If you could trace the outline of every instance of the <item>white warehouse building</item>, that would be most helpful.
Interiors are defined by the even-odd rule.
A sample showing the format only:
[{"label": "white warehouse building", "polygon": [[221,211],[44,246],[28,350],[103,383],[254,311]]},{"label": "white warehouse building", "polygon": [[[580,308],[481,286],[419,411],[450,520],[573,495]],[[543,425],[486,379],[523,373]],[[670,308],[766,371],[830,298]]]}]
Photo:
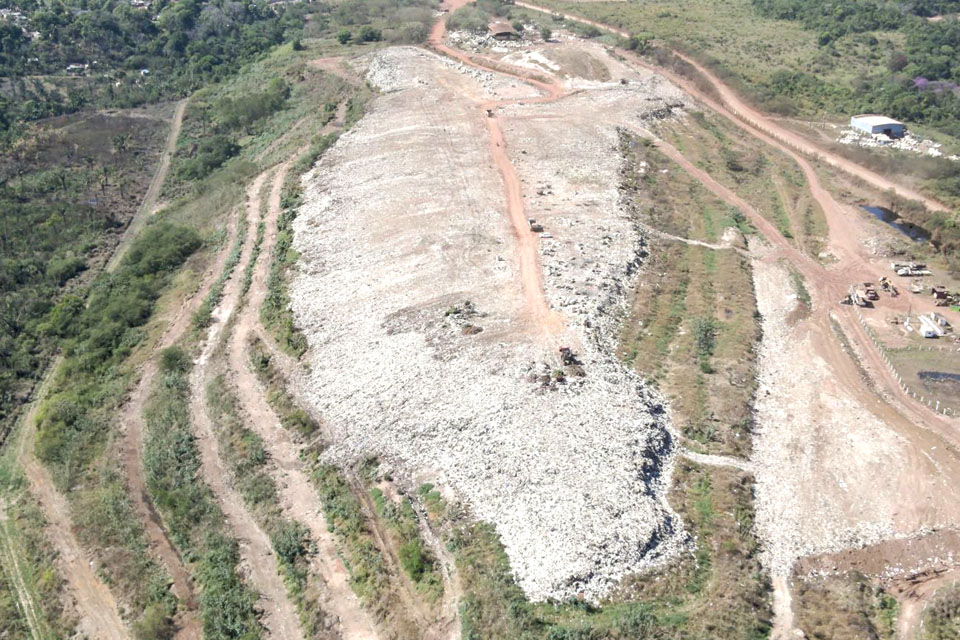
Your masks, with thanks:
[{"label": "white warehouse building", "polygon": [[851,117],[850,123],[851,127],[860,131],[870,134],[884,134],[891,138],[898,138],[903,137],[906,131],[906,127],[903,123],[881,115],[863,114]]}]

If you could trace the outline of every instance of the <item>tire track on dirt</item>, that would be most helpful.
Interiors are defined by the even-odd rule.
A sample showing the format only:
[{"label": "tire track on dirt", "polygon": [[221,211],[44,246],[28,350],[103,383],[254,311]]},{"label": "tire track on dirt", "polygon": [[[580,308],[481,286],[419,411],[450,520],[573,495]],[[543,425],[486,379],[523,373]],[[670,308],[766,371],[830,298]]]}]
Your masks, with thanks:
[{"label": "tire track on dirt", "polygon": [[156,358],[159,352],[180,340],[189,327],[193,313],[205,297],[225,265],[237,230],[237,219],[234,215],[228,223],[227,239],[215,262],[204,274],[201,287],[187,300],[183,301],[155,346],[153,357],[144,364],[139,382],[123,408],[120,423],[124,434],[122,458],[131,501],[143,524],[152,549],[164,565],[172,581],[172,589],[184,607],[176,637],[182,640],[198,639],[202,637],[202,623],[197,613],[196,595],[191,577],[181,556],[169,537],[168,528],[149,497],[143,463],[145,425],[143,415],[158,370]]},{"label": "tire track on dirt", "polygon": [[[129,633],[120,617],[117,602],[107,586],[94,572],[73,532],[69,506],[65,498],[56,488],[48,471],[33,455],[37,413],[62,361],[62,356],[57,356],[49,366],[41,382],[34,390],[32,404],[22,419],[22,428],[16,443],[18,464],[22,467],[30,485],[31,493],[38,501],[47,519],[47,531],[61,559],[59,564],[81,616],[79,627],[94,638],[127,638]],[[161,155],[160,162],[138,210],[104,269],[108,273],[114,271],[141,228],[155,203],[168,171],[171,158],[178,140],[188,99],[179,102],[175,110],[165,148]],[[26,609],[30,603],[22,603]]]},{"label": "tire track on dirt", "polygon": [[[213,312],[214,325],[210,329],[205,341],[202,352],[190,376],[190,412],[201,460],[203,477],[212,490],[226,517],[229,526],[240,543],[241,554],[250,572],[250,580],[261,595],[259,603],[264,613],[263,621],[269,637],[281,640],[304,640],[296,609],[287,597],[287,591],[279,572],[271,541],[247,510],[242,498],[228,481],[230,474],[220,456],[219,445],[206,404],[204,391],[209,377],[208,365],[223,329],[239,302],[242,284],[242,270],[235,268],[224,289],[222,300]],[[247,234],[238,265],[246,264],[251,258],[256,235],[261,189],[268,175],[268,170],[259,175],[247,189]]]},{"label": "tire track on dirt", "polygon": [[22,613],[33,640],[43,640],[46,636],[43,630],[42,617],[37,613],[38,607],[33,599],[27,586],[18,559],[19,552],[14,546],[13,538],[10,532],[5,506],[0,501],[0,542],[3,542],[3,546],[0,550],[0,566],[14,588],[18,602],[18,607]]},{"label": "tire track on dirt", "polygon": [[260,436],[271,458],[275,462],[270,471],[280,493],[284,509],[291,517],[307,526],[318,550],[312,561],[313,568],[325,583],[328,592],[322,607],[339,618],[340,632],[345,640],[367,640],[378,637],[374,622],[363,608],[349,585],[349,574],[339,556],[334,537],[328,528],[319,499],[308,476],[303,470],[298,448],[267,402],[264,393],[250,367],[246,350],[249,336],[255,331],[259,310],[266,297],[270,260],[276,240],[282,188],[293,158],[278,167],[269,196],[264,239],[254,270],[248,299],[240,313],[231,334],[228,348],[229,364],[239,391],[238,396],[251,428]]}]

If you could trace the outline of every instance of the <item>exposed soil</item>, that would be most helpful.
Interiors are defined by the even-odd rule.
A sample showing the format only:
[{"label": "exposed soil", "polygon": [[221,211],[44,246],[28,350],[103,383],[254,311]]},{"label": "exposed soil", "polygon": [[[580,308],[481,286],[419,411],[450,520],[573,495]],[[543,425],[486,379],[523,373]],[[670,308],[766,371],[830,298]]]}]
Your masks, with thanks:
[{"label": "exposed soil", "polygon": [[251,370],[246,347],[250,334],[257,330],[259,310],[266,296],[270,259],[275,245],[282,187],[292,159],[278,167],[272,183],[264,222],[266,230],[246,303],[240,312],[231,334],[229,345],[229,363],[234,376],[232,380],[238,387],[238,395],[251,427],[261,438],[272,460],[271,472],[279,489],[284,509],[292,517],[307,526],[319,552],[314,556],[312,567],[323,580],[327,590],[322,608],[339,618],[340,632],[345,640],[367,640],[378,636],[374,622],[363,608],[348,584],[349,574],[338,554],[333,534],[329,531],[320,502],[300,459],[300,446],[293,441],[288,431],[281,426],[277,417],[265,398],[264,391]]},{"label": "exposed soil", "polygon": [[[277,561],[269,538],[247,510],[241,497],[231,484],[229,471],[220,459],[218,440],[214,432],[204,399],[204,390],[208,381],[208,363],[222,331],[239,301],[242,283],[241,270],[236,268],[225,286],[222,300],[213,313],[214,323],[207,335],[203,350],[190,377],[191,390],[190,409],[201,459],[204,478],[214,493],[227,519],[232,532],[239,540],[242,557],[253,585],[261,595],[259,606],[263,612],[262,620],[271,637],[286,640],[304,640],[296,610],[288,598],[286,588],[277,568]],[[251,257],[256,235],[261,189],[268,175],[269,170],[256,177],[247,190],[247,235],[238,265],[246,264]]]},{"label": "exposed soil", "polygon": [[[81,632],[92,638],[128,638],[131,634],[120,617],[116,600],[107,586],[94,571],[93,564],[73,533],[69,505],[65,497],[58,491],[48,470],[33,454],[37,413],[40,407],[39,399],[46,395],[47,387],[54,376],[48,375],[35,395],[37,399],[24,417],[17,447],[17,460],[24,472],[30,485],[30,492],[37,500],[44,512],[47,522],[46,535],[55,547],[59,557],[59,567],[75,602],[80,619],[78,627]],[[59,363],[59,358],[53,364],[52,372]]]}]

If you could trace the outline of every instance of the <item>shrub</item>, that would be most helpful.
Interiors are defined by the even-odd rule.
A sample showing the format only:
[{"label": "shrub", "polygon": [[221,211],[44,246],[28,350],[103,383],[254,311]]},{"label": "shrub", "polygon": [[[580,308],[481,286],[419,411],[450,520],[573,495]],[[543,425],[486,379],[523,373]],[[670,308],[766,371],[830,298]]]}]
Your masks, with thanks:
[{"label": "shrub", "polygon": [[172,346],[162,351],[161,356],[161,370],[166,373],[184,373],[189,370],[192,364],[189,356],[184,349],[178,346]]},{"label": "shrub", "polygon": [[59,286],[61,286],[87,268],[86,261],[81,258],[74,256],[67,256],[69,257],[54,258],[48,263],[46,271],[47,276],[55,282]]},{"label": "shrub", "polygon": [[196,156],[182,163],[177,172],[179,178],[187,180],[199,180],[210,174],[239,152],[240,148],[232,138],[222,134],[217,134],[206,139],[199,144]]},{"label": "shrub", "polygon": [[352,34],[347,28],[343,28],[339,30],[336,37],[338,41],[342,46],[350,42],[352,38]]},{"label": "shrub", "polygon": [[448,20],[448,27],[452,30],[459,30],[480,33],[486,32],[490,17],[481,10],[471,6],[464,6],[454,12]]},{"label": "shrub", "polygon": [[368,25],[364,25],[358,30],[357,39],[360,42],[373,42],[382,40],[382,34],[380,30]]},{"label": "shrub", "polygon": [[425,556],[421,541],[417,538],[409,541],[400,546],[399,551],[399,560],[402,568],[410,577],[415,582],[419,582],[422,578],[425,571],[427,569]]},{"label": "shrub", "polygon": [[273,78],[264,91],[245,94],[239,97],[227,97],[219,101],[216,107],[217,116],[220,126],[232,130],[246,128],[282,109],[290,95],[290,88],[282,78]]}]

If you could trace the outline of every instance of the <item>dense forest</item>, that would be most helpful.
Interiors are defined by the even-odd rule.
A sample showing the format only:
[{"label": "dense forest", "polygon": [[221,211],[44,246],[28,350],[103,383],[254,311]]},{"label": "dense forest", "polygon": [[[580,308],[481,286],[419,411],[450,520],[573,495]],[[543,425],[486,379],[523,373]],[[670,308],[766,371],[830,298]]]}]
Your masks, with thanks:
[{"label": "dense forest", "polygon": [[954,136],[960,136],[960,22],[954,19],[931,21],[926,18],[960,11],[958,0],[920,0],[910,3],[887,3],[851,0],[752,0],[754,7],[765,17],[800,21],[807,28],[816,33],[819,46],[829,53],[838,39],[853,34],[863,34],[868,44],[877,45],[877,40],[869,36],[870,32],[895,31],[903,35],[903,48],[889,51],[886,64],[849,87],[828,86],[811,73],[784,71],[774,74],[767,88],[772,94],[812,102],[834,112],[880,112],[902,120],[929,124]]},{"label": "dense forest", "polygon": [[265,2],[242,3],[224,0],[206,3],[199,0],[162,1],[140,8],[114,0],[83,0],[76,3],[17,1],[14,17],[0,22],[0,76],[6,79],[0,102],[0,132],[8,129],[20,120],[32,120],[76,111],[88,106],[128,107],[157,101],[165,97],[183,94],[234,73],[241,63],[298,34],[311,5],[303,3],[269,5]]}]

